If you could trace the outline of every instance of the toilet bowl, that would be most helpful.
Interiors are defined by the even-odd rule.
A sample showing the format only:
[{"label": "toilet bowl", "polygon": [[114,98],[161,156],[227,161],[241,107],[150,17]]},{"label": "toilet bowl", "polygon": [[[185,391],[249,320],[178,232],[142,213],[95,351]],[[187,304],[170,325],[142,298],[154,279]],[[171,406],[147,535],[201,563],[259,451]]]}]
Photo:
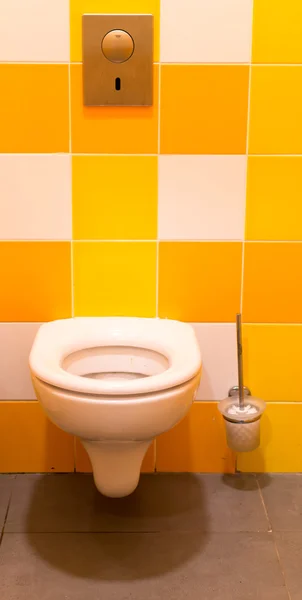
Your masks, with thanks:
[{"label": "toilet bowl", "polygon": [[60,428],[80,438],[91,460],[95,484],[100,492],[110,497],[123,497],[135,490],[139,480],[141,463],[148,448],[156,436],[170,429],[186,415],[197,391],[201,373],[201,357],[194,331],[189,324],[163,319],[115,317],[84,317],[54,321],[41,326],[36,336],[30,355],[30,366],[34,387],[38,398],[49,418]]}]

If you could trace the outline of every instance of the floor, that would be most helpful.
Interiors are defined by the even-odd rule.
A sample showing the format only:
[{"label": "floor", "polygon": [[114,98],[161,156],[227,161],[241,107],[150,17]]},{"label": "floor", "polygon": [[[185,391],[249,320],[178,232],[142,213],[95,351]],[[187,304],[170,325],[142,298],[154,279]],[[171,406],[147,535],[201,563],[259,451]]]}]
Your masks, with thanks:
[{"label": "floor", "polygon": [[0,529],[2,533],[0,551],[0,600],[257,600],[302,600],[302,474],[233,476],[178,474],[144,475],[136,492],[126,499],[112,500],[102,497],[96,490],[90,475],[0,475]]}]

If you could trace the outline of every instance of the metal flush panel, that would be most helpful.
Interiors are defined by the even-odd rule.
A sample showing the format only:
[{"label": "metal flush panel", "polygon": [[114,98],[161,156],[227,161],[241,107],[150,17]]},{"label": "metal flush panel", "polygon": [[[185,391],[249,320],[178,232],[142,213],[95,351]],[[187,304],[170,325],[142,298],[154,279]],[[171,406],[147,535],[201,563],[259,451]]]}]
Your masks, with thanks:
[{"label": "metal flush panel", "polygon": [[86,14],[82,16],[83,38],[83,94],[85,106],[150,106],[153,102],[153,15],[130,15]]}]

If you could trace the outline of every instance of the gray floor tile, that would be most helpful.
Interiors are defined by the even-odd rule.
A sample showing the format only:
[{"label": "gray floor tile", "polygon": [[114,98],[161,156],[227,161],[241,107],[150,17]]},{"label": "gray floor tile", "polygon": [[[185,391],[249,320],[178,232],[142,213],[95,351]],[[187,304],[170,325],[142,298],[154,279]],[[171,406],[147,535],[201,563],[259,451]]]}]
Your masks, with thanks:
[{"label": "gray floor tile", "polygon": [[15,478],[15,475],[4,475],[0,474],[0,534],[3,527],[4,521],[6,514],[11,493],[12,488],[12,484]]},{"label": "gray floor tile", "polygon": [[0,594],[1,600],[138,600],[267,600],[288,600],[276,554],[272,534],[264,533],[240,534],[241,533],[225,534],[193,532],[168,532],[164,533],[134,534],[63,533],[55,534],[4,534],[0,556]]},{"label": "gray floor tile", "polygon": [[[302,531],[302,474],[264,474],[257,476],[262,490],[262,494],[273,530],[278,531],[293,531],[298,530]],[[301,600],[302,598],[302,590],[301,592]]]},{"label": "gray floor tile", "polygon": [[104,497],[96,490],[91,475],[73,475],[31,475],[17,476],[5,530],[6,532],[107,531],[183,531],[267,531],[268,527],[256,481],[254,476],[234,476],[179,474],[143,475],[135,493],[125,499],[109,499]]},{"label": "gray floor tile", "polygon": [[290,595],[291,600],[301,600],[302,596],[302,534],[301,530],[296,532],[277,532],[275,536],[281,563],[284,573],[286,582]]}]

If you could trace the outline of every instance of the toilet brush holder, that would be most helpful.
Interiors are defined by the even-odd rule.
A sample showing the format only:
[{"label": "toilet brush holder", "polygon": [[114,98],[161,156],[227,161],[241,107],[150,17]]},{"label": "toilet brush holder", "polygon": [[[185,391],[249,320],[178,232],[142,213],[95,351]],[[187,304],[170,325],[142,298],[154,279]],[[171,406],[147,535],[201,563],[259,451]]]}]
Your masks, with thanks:
[{"label": "toilet brush holder", "polygon": [[226,429],[227,443],[230,449],[237,452],[248,452],[256,449],[260,443],[260,420],[266,406],[265,402],[260,399],[248,395],[243,406],[240,406],[239,395],[236,396],[232,395],[221,401],[218,406],[219,410],[224,418]]}]

